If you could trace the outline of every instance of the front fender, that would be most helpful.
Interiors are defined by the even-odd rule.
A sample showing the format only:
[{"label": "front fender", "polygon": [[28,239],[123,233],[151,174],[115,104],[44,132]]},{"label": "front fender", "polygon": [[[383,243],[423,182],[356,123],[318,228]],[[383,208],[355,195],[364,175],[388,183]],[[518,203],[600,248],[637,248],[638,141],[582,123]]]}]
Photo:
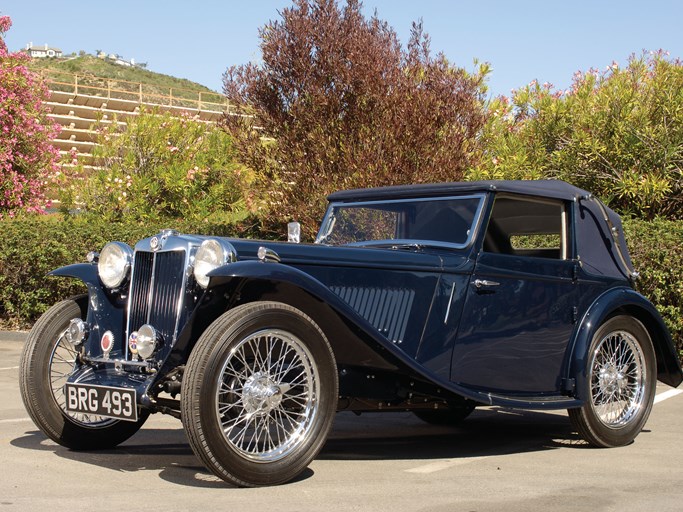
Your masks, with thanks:
[{"label": "front fender", "polygon": [[598,328],[610,317],[616,314],[626,314],[638,319],[647,329],[653,343],[657,361],[657,379],[676,388],[683,380],[683,373],[669,331],[657,310],[649,300],[629,287],[622,287],[608,290],[593,302],[581,320],[579,327],[574,338],[569,374],[576,382],[576,398],[586,400],[591,392],[587,388],[587,365],[588,351],[593,337]]},{"label": "front fender", "polygon": [[58,268],[48,273],[49,276],[73,278],[82,281],[86,286],[88,291],[87,312],[86,321],[94,330],[93,337],[99,341],[99,336],[107,330],[113,330],[120,333],[124,322],[125,300],[118,295],[109,293],[100,281],[96,264],[80,263]]},{"label": "front fender", "polygon": [[49,272],[48,276],[67,277],[79,279],[88,286],[91,285],[96,286],[101,288],[101,285],[97,271],[97,266],[93,264],[83,263],[74,264],[58,268]]}]

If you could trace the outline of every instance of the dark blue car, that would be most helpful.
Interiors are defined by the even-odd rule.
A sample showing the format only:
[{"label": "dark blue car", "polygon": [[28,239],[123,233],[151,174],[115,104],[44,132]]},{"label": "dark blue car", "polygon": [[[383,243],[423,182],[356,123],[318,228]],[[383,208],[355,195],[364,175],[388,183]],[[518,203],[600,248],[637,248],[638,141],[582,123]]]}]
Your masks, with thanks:
[{"label": "dark blue car", "polygon": [[34,326],[21,359],[21,391],[28,413],[48,437],[74,450],[114,447],[136,432],[151,413],[166,413],[181,419],[194,452],[218,477],[241,486],[284,483],[302,472],[325,443],[335,411],[412,411],[427,422],[454,424],[465,419],[479,404],[534,409],[566,409],[577,432],[593,446],[611,447],[631,443],[643,427],[651,410],[657,380],[677,387],[683,378],[670,335],[653,305],[632,288],[635,278],[618,216],[590,194],[560,181],[504,181],[420,185],[345,191],[332,194],[315,244],[283,243],[184,235],[168,229],[131,247],[114,241],[83,263],[57,269],[51,275],[81,279],[89,293],[54,305]]}]

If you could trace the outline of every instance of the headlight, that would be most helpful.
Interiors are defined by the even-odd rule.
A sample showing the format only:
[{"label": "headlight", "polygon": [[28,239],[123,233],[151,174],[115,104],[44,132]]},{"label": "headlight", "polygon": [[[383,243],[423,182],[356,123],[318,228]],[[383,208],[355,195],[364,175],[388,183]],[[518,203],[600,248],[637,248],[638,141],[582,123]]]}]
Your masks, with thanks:
[{"label": "headlight", "polygon": [[120,242],[112,242],[105,245],[100,254],[98,264],[98,273],[100,278],[106,287],[111,288],[119,287],[127,278],[130,271],[133,256],[133,252],[131,248],[125,244]]},{"label": "headlight", "polygon": [[236,261],[236,253],[234,248],[231,244],[214,239],[206,239],[200,246],[195,256],[194,267],[194,276],[197,282],[201,287],[206,288],[209,283],[209,278],[207,274],[213,270],[222,266],[230,262]]}]

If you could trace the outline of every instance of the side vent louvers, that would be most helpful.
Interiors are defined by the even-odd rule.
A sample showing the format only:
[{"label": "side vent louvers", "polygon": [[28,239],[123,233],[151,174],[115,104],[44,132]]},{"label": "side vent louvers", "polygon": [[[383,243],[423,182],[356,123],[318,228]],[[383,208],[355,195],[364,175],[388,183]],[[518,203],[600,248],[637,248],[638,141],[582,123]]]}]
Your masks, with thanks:
[{"label": "side vent louvers", "polygon": [[336,294],[391,341],[399,344],[403,342],[408,321],[415,294],[414,290],[402,289],[361,287],[342,287],[334,286],[330,288]]}]

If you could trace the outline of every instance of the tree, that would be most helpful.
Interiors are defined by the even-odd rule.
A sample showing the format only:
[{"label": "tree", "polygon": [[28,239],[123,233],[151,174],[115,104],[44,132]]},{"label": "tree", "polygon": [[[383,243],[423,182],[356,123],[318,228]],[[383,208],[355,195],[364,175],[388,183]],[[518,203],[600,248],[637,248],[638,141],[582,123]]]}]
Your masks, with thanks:
[{"label": "tree", "polygon": [[334,190],[347,188],[423,182],[460,180],[465,170],[476,163],[478,141],[475,137],[485,121],[484,104],[486,65],[471,73],[452,65],[443,54],[431,55],[429,38],[423,32],[421,23],[414,23],[406,51],[402,48],[393,29],[375,15],[368,19],[364,18],[359,0],[349,0],[344,7],[333,0],[295,0],[293,6],[283,10],[279,21],[270,22],[260,30],[263,63],[229,67],[224,76],[224,90],[229,99],[242,106],[247,116],[226,116],[225,128],[234,136],[241,159],[258,173],[270,199],[266,220],[301,220],[310,235],[320,219],[325,196]]},{"label": "tree", "polygon": [[536,80],[517,90],[510,99],[501,97],[491,103],[491,115],[482,135],[485,153],[480,165],[467,176],[471,179],[491,178],[526,179],[556,176],[593,192],[622,212],[646,218],[661,216],[677,219],[683,218],[683,66],[679,60],[669,58],[661,51],[630,58],[627,67],[620,67],[615,61],[602,72],[595,70],[575,73],[571,87],[566,90],[555,90],[551,84],[539,84]]},{"label": "tree", "polygon": [[7,16],[0,16],[0,218],[6,215],[13,216],[20,211],[41,212],[45,205],[43,186],[49,175],[58,171],[59,152],[49,142],[58,132],[58,127],[49,117],[43,99],[47,97],[48,91],[40,77],[29,70],[25,63],[31,58],[24,52],[9,52],[2,36],[11,28],[11,19]]}]

